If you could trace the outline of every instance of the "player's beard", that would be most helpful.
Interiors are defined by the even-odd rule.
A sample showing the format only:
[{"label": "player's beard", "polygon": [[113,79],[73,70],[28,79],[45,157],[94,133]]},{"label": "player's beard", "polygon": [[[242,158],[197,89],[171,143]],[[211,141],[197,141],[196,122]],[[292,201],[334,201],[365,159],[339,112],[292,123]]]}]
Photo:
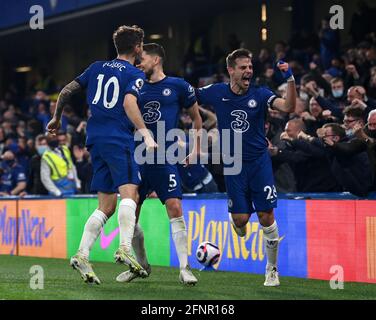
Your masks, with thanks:
[{"label": "player's beard", "polygon": [[145,70],[144,72],[147,79],[150,80],[151,77],[153,73],[153,69],[148,69],[150,70]]}]

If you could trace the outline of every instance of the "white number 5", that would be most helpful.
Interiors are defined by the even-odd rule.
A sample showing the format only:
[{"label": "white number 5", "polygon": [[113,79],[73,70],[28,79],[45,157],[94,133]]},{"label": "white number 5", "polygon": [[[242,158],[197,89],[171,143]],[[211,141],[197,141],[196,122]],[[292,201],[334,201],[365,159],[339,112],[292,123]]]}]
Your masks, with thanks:
[{"label": "white number 5", "polygon": [[170,174],[169,177],[169,187],[171,188],[175,188],[177,186],[177,182],[175,178],[177,176],[174,174]]}]

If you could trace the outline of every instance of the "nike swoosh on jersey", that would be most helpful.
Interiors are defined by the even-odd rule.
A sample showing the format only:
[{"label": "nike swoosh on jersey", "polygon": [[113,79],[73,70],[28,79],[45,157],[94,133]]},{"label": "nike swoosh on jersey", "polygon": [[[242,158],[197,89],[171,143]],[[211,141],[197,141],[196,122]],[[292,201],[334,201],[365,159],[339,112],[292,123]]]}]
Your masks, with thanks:
[{"label": "nike swoosh on jersey", "polygon": [[230,99],[222,98],[222,101],[230,101]]},{"label": "nike swoosh on jersey", "polygon": [[175,188],[171,189],[168,189],[168,192],[171,192],[177,189]]},{"label": "nike swoosh on jersey", "polygon": [[103,228],[101,229],[100,240],[100,245],[102,249],[106,249],[111,243],[117,235],[119,232],[119,227],[116,228],[116,229],[112,231],[109,235],[105,235]]}]

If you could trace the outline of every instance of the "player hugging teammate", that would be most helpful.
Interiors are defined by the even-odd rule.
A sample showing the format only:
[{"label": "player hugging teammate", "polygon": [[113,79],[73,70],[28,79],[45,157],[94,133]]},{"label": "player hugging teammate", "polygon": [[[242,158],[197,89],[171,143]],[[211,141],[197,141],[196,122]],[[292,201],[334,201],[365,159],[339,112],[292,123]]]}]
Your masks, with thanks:
[{"label": "player hugging teammate", "polygon": [[[87,89],[87,102],[91,111],[87,129],[87,147],[91,154],[93,166],[92,190],[98,191],[98,207],[87,220],[77,254],[71,258],[71,266],[78,271],[85,282],[100,284],[89,262],[89,254],[104,225],[116,210],[118,192],[121,198],[118,211],[120,235],[120,247],[115,253],[115,261],[129,265],[129,270],[119,275],[116,281],[129,282],[138,277],[147,277],[151,270],[146,258],[142,230],[137,221],[141,204],[149,192],[156,191],[170,218],[172,236],[180,263],[179,281],[185,284],[196,284],[197,280],[189,268],[187,244],[187,231],[182,211],[180,179],[176,165],[167,163],[165,158],[163,164],[146,164],[138,166],[135,157],[134,127],[139,131],[149,152],[158,147],[149,131],[157,137],[160,132],[155,132],[159,122],[164,122],[165,134],[176,127],[180,110],[185,107],[192,119],[194,130],[200,130],[202,125],[198,104],[212,105],[216,111],[220,135],[226,130],[231,132],[233,139],[228,154],[222,152],[222,157],[231,156],[241,164],[241,170],[235,175],[225,173],[230,219],[235,230],[239,236],[245,236],[247,223],[252,213],[256,211],[264,233],[267,259],[265,286],[279,286],[277,266],[279,236],[273,210],[277,204],[277,197],[264,127],[265,117],[269,107],[285,112],[293,112],[295,108],[296,92],[295,81],[288,64],[280,61],[278,66],[288,83],[286,99],[278,98],[270,89],[252,86],[251,79],[253,74],[251,53],[245,49],[236,50],[227,56],[227,67],[230,77],[230,83],[219,83],[195,90],[182,79],[165,76],[163,69],[165,54],[163,48],[156,44],[147,44],[143,52],[143,30],[137,27],[120,26],[114,33],[113,40],[119,57],[111,61],[98,61],[89,66],[85,72],[63,88],[59,96],[55,113],[47,128],[49,134],[56,134],[59,127],[63,109],[74,93]],[[193,151],[186,159],[187,166],[200,152],[199,134],[196,134]],[[236,142],[241,144],[241,153],[237,154]],[[137,69],[134,65],[137,60],[141,61]],[[137,257],[132,255],[132,245]]]}]

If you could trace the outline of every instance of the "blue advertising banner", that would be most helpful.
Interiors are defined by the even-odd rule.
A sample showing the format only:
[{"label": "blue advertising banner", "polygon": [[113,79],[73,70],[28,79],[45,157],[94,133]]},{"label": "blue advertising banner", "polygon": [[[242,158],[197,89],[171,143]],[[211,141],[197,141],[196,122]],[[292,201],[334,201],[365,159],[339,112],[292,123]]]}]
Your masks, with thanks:
[{"label": "blue advertising banner", "polygon": [[[227,209],[227,201],[223,199],[189,200],[183,199],[183,210],[188,232],[188,254],[191,267],[200,269],[202,267],[196,259],[195,255],[198,245],[204,241],[210,241],[214,243],[220,248],[221,256],[214,268],[218,270],[244,272],[264,274],[266,264],[266,255],[263,243],[263,231],[258,222],[257,215],[253,214],[247,226],[247,235],[243,238],[238,237],[230,224]],[[305,214],[305,201],[296,201],[280,200],[275,213],[278,224],[281,241],[279,255],[279,270],[281,275],[288,276],[307,277],[306,223]],[[170,238],[171,266],[179,267],[179,263],[173,242]]]},{"label": "blue advertising banner", "polygon": [[5,0],[0,2],[0,29],[9,28],[21,24],[28,23],[33,14],[30,13],[30,8],[35,5],[38,5],[42,7],[46,18],[77,10],[94,5],[103,4],[113,1],[114,0],[31,0],[15,1]]}]

